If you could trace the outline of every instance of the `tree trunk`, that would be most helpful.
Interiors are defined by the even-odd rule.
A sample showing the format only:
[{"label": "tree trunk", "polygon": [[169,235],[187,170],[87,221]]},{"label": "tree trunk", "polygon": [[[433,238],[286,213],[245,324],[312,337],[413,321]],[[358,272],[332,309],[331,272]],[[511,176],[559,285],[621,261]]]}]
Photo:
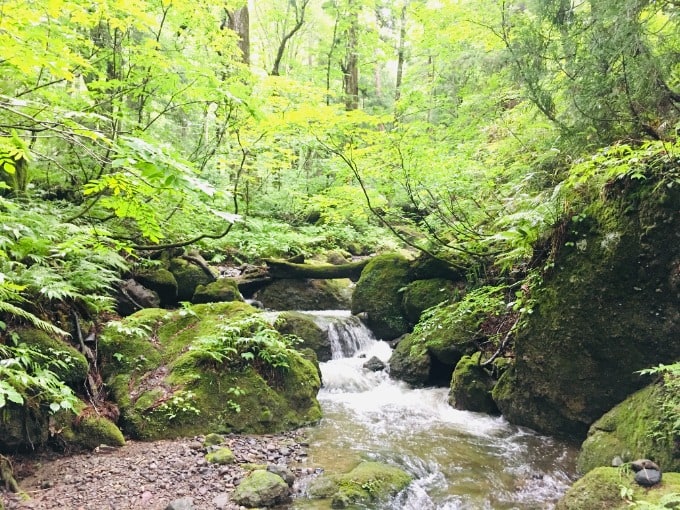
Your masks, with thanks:
[{"label": "tree trunk", "polygon": [[347,31],[347,36],[346,57],[344,62],[341,66],[343,73],[343,81],[345,98],[346,110],[350,111],[358,109],[359,105],[359,80],[358,57],[358,26],[359,20],[358,13],[358,9],[351,5],[350,8],[350,25]]},{"label": "tree trunk", "polygon": [[295,23],[291,30],[285,33],[279,45],[273,66],[270,74],[274,76],[280,76],[280,66],[288,42],[300,29],[304,23],[305,10],[310,0],[301,0],[300,5],[298,5],[298,0],[293,0],[292,3],[295,10]]},{"label": "tree trunk", "polygon": [[398,57],[396,74],[395,93],[395,102],[400,99],[405,54],[406,22],[406,18],[407,2],[402,7],[400,19],[400,29],[398,45]]},{"label": "tree trunk", "polygon": [[236,10],[227,12],[228,22],[227,27],[239,35],[239,47],[242,53],[242,61],[246,64],[250,64],[250,48],[249,25],[249,13],[247,5],[246,5]]}]

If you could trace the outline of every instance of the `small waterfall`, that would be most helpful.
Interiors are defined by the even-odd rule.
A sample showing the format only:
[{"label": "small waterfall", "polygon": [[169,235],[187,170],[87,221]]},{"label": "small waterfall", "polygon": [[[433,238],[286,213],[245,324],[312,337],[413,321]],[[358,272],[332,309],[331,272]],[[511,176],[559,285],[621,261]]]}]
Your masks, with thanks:
[{"label": "small waterfall", "polygon": [[[390,379],[386,370],[375,372],[365,369],[363,364],[374,355],[387,364],[392,350],[386,342],[376,340],[359,319],[344,311],[309,312],[317,324],[327,332],[331,342],[333,359],[320,364],[323,384],[318,396],[324,416],[320,424],[310,430],[310,461],[316,466],[322,466],[327,473],[347,472],[362,459],[376,460],[401,467],[414,477],[413,483],[392,501],[377,506],[372,510],[517,510],[550,509],[570,484],[575,462],[575,450],[563,443],[508,424],[503,418],[457,410],[448,405],[446,388],[411,388],[404,383]],[[298,510],[319,510],[319,502],[302,498],[296,500],[291,508]]]},{"label": "small waterfall", "polygon": [[358,352],[365,349],[370,345],[377,342],[372,332],[368,329],[358,317],[351,315],[350,311],[342,310],[336,310],[334,311],[313,311],[304,313],[313,317],[316,324],[327,333],[330,342],[332,355],[332,359],[347,358],[353,356]]}]

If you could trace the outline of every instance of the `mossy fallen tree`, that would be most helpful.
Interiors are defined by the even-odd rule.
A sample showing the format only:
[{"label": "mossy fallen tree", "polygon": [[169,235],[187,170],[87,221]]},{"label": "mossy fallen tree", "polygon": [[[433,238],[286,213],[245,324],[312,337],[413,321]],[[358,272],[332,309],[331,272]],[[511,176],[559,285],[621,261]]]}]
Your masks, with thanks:
[{"label": "mossy fallen tree", "polygon": [[267,266],[266,274],[271,278],[276,279],[297,279],[301,278],[324,279],[331,279],[348,278],[354,281],[358,280],[363,269],[371,259],[366,259],[356,262],[338,265],[327,264],[319,265],[304,264],[294,263],[282,260],[269,259],[265,259]]}]

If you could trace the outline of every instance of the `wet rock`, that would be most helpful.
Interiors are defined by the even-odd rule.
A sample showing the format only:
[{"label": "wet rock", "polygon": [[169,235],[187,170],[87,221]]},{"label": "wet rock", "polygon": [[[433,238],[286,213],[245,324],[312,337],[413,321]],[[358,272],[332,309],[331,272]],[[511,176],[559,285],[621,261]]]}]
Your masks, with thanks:
[{"label": "wet rock", "polygon": [[275,464],[271,464],[267,466],[267,471],[275,474],[279,476],[287,483],[291,488],[295,480],[295,474],[289,469],[285,465]]},{"label": "wet rock", "polygon": [[171,272],[163,268],[159,268],[142,272],[134,277],[143,286],[157,293],[159,297],[161,306],[174,305],[177,301],[177,282]]},{"label": "wet rock", "polygon": [[631,469],[636,472],[646,469],[660,471],[660,467],[654,462],[648,459],[639,459],[631,462]]},{"label": "wet rock", "polygon": [[375,356],[373,356],[367,361],[362,365],[364,369],[374,372],[382,371],[386,368],[386,364],[381,360]]},{"label": "wet rock", "polygon": [[118,291],[116,308],[119,314],[123,316],[129,315],[143,308],[155,308],[160,306],[160,299],[157,293],[149,289],[132,279],[127,279],[119,287]]},{"label": "wet rock", "polygon": [[662,476],[661,471],[654,469],[649,469],[643,468],[636,473],[634,478],[635,482],[644,487],[651,487],[661,482]]},{"label": "wet rock", "polygon": [[495,382],[493,378],[484,368],[479,365],[479,353],[472,356],[464,356],[457,364],[453,373],[448,400],[450,405],[457,409],[490,414],[498,414],[498,409],[491,395]]},{"label": "wet rock", "polygon": [[232,495],[232,500],[238,504],[251,508],[266,506],[272,506],[287,502],[290,498],[290,490],[288,484],[278,475],[265,470],[255,470],[241,482]]},{"label": "wet rock", "polygon": [[192,303],[198,304],[201,303],[218,302],[243,301],[242,297],[235,280],[227,278],[222,278],[205,285],[198,285],[192,298]]}]

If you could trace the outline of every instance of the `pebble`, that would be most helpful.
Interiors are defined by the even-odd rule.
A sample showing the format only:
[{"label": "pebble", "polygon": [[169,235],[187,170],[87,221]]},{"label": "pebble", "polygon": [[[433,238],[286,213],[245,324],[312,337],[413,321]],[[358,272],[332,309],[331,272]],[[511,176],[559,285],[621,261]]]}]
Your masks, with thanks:
[{"label": "pebble", "polygon": [[282,470],[287,469],[293,477],[307,476],[313,469],[297,465],[297,460],[306,457],[300,431],[292,431],[281,435],[253,436],[225,435],[223,444],[233,451],[237,462],[232,465],[211,465],[204,460],[203,437],[179,439],[172,441],[140,442],[130,441],[122,448],[103,455],[83,454],[60,458],[56,453],[46,452],[29,456],[16,456],[11,459],[20,485],[32,498],[24,502],[15,495],[0,490],[0,508],[4,502],[6,510],[141,510],[239,510],[240,506],[230,501],[230,494],[247,473],[239,464],[247,462],[262,465],[271,464]]}]

